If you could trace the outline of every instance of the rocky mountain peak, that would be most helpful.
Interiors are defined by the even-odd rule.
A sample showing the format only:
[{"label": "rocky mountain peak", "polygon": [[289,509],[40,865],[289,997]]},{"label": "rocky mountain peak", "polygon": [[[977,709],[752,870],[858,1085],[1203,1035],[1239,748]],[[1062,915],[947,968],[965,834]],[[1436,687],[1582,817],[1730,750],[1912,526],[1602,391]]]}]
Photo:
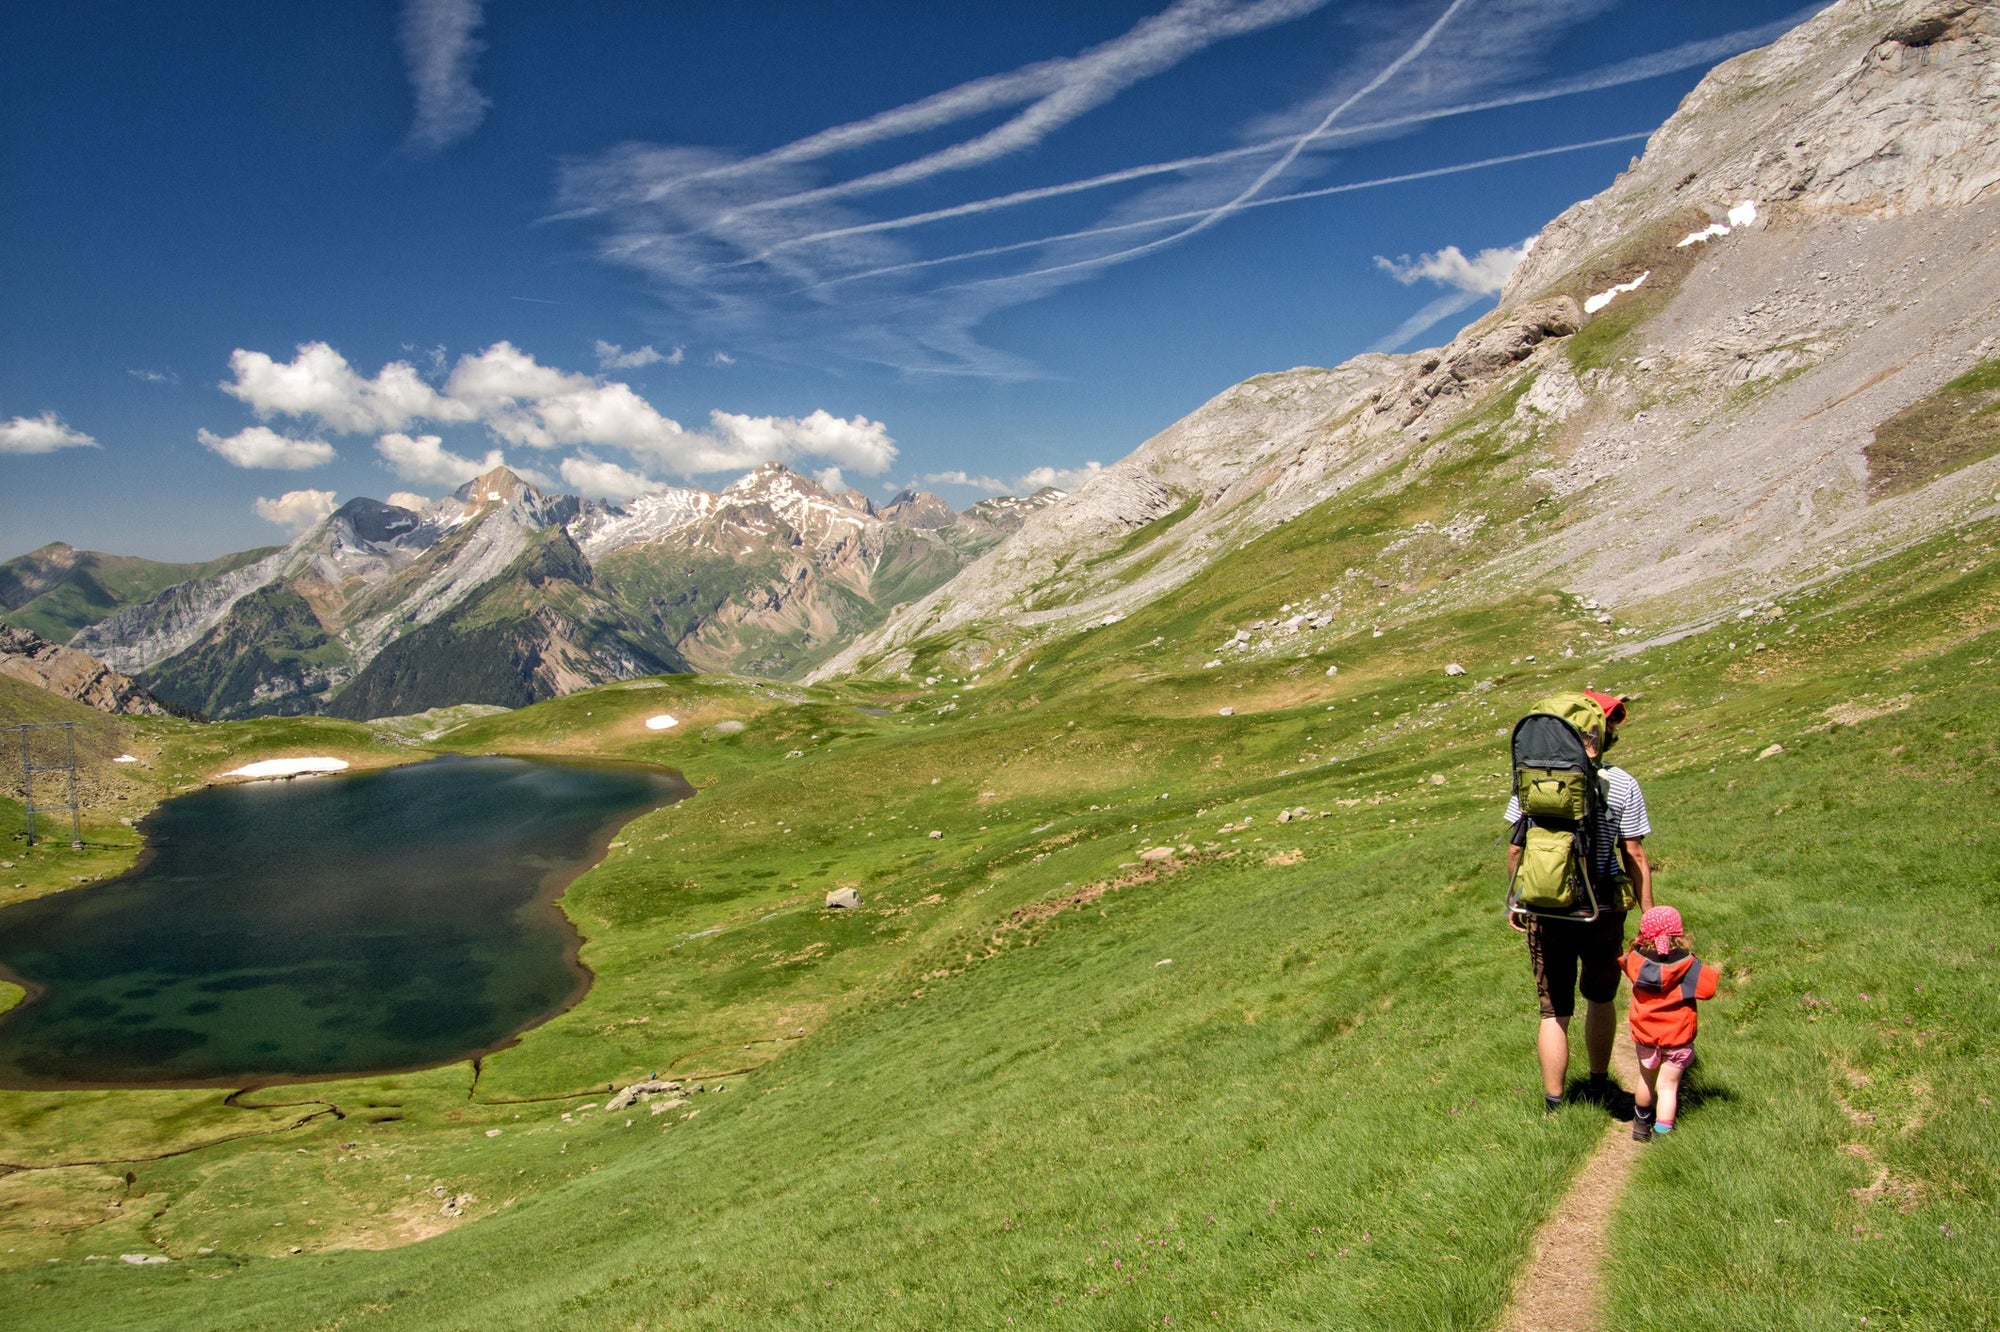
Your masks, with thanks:
[{"label": "rocky mountain peak", "polygon": [[795,490],[831,499],[831,494],[816,482],[796,472],[781,462],[772,460],[761,463],[725,487],[720,493],[727,496],[762,499],[771,495],[789,493]]},{"label": "rocky mountain peak", "polygon": [[[1712,70],[1650,139],[1643,156],[1604,193],[1571,207],[1551,223],[1511,278],[1502,304],[1563,289],[1564,278],[1582,272],[1591,280],[1618,276],[1603,264],[1651,237],[1651,249],[1673,248],[1681,236],[1713,227],[1727,235],[1730,210],[1751,204],[1763,213],[1858,213],[1892,216],[1969,204],[2000,188],[2000,136],[1993,133],[1994,105],[2000,98],[2000,4],[1993,0],[1839,0],[1769,46],[1737,57]],[[1626,254],[1629,281],[1657,256]]]},{"label": "rocky mountain peak", "polygon": [[66,543],[58,541],[50,543],[9,562],[7,567],[0,571],[0,607],[9,610],[17,609],[50,587],[66,573],[77,566],[84,553]]},{"label": "rocky mountain peak", "polygon": [[944,499],[932,493],[905,488],[880,510],[881,517],[914,528],[932,530],[950,527],[957,521],[958,515]]},{"label": "rocky mountain peak", "polygon": [[539,499],[541,493],[506,466],[500,465],[466,483],[453,493],[452,497],[468,508],[475,508],[486,503],[506,503],[525,494]]},{"label": "rocky mountain peak", "polygon": [[873,514],[844,502],[819,483],[777,462],[765,462],[728,486],[718,495],[718,509],[763,507],[811,544],[840,539],[871,524]]},{"label": "rocky mountain peak", "polygon": [[421,520],[418,514],[410,510],[365,497],[357,497],[344,504],[330,516],[330,523],[352,541],[379,544],[393,541],[408,534],[418,526]]}]

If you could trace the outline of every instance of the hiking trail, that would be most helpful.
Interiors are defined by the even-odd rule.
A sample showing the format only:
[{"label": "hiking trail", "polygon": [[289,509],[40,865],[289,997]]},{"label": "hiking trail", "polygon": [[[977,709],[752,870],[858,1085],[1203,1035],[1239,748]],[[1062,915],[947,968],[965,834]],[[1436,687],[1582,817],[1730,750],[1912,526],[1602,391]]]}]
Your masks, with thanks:
[{"label": "hiking trail", "polygon": [[[1605,1325],[1600,1316],[1603,1299],[1603,1264],[1607,1248],[1606,1231],[1645,1147],[1630,1138],[1630,1124],[1613,1118],[1589,1160],[1536,1236],[1533,1257],[1517,1281],[1508,1309],[1497,1324],[1498,1332],[1594,1332]],[[1629,1090],[1641,1084],[1630,1033],[1621,1020],[1615,1039],[1612,1066],[1616,1079]]]}]

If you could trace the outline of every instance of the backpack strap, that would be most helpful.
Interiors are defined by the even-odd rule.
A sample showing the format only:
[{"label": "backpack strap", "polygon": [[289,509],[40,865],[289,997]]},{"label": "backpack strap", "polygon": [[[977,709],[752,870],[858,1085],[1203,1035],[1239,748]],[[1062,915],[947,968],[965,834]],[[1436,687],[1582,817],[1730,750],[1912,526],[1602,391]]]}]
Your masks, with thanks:
[{"label": "backpack strap", "polygon": [[1683,999],[1690,1004],[1695,1004],[1698,978],[1702,969],[1702,965],[1699,959],[1692,959],[1688,970],[1684,973],[1679,986]]}]

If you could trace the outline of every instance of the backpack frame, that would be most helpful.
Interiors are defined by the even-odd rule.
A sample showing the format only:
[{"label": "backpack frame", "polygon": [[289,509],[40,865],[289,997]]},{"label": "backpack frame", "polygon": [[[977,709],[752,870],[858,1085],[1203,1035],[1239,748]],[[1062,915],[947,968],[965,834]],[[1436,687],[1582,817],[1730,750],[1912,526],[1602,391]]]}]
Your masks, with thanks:
[{"label": "backpack frame", "polygon": [[1557,908],[1524,902],[1520,877],[1529,864],[1529,847],[1525,845],[1508,883],[1507,910],[1513,918],[1532,916],[1585,923],[1597,920],[1607,909],[1607,895],[1616,885],[1598,882],[1599,837],[1605,834],[1604,788],[1597,761],[1587,752],[1584,733],[1574,722],[1552,710],[1538,710],[1523,716],[1513,729],[1510,745],[1515,794],[1528,825],[1528,839],[1550,846],[1567,837],[1566,876],[1574,889],[1575,905]]}]

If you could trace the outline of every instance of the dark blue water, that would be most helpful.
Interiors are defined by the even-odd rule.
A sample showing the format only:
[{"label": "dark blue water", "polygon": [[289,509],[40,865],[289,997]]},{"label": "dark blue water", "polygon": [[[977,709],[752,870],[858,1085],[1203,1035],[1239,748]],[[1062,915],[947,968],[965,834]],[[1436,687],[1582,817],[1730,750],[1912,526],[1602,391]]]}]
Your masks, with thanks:
[{"label": "dark blue water", "polygon": [[150,858],[121,879],[0,910],[0,969],[29,986],[31,999],[0,1019],[0,1085],[11,1087],[199,1083],[341,1074],[434,1065],[493,1048],[575,1000],[588,980],[575,961],[578,936],[553,901],[565,883],[599,856],[614,830],[636,814],[692,793],[678,775],[637,767],[540,763],[504,758],[449,758],[362,775],[208,788],[167,802],[144,822]]}]

